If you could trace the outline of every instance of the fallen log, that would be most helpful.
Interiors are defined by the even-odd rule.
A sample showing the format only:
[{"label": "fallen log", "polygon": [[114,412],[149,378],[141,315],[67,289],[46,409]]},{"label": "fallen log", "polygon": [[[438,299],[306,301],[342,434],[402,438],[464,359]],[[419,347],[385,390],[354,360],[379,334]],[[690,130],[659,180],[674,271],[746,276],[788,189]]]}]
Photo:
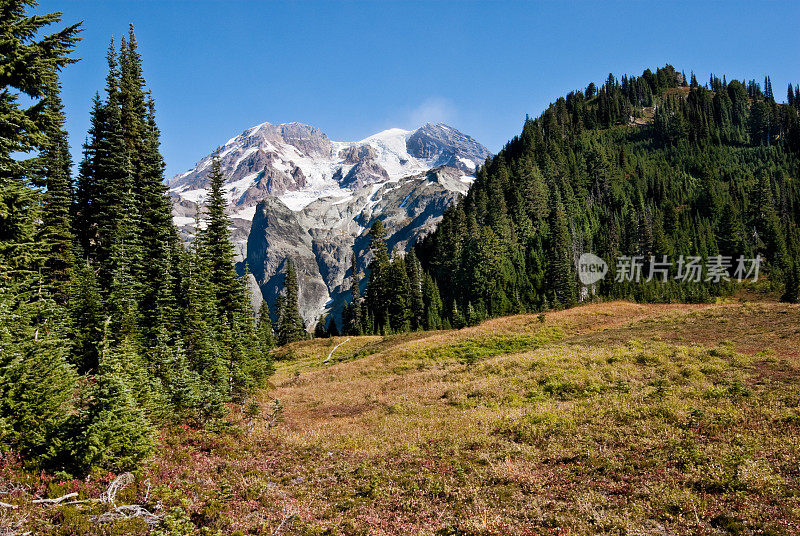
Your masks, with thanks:
[{"label": "fallen log", "polygon": [[58,504],[67,499],[73,498],[78,496],[78,492],[74,492],[62,496],[57,498],[43,499],[36,499],[31,501],[32,504]]},{"label": "fallen log", "polygon": [[155,526],[161,523],[162,517],[150,512],[139,505],[122,505],[100,515],[90,518],[90,521],[97,523],[104,523],[133,518],[142,518],[150,526]]}]

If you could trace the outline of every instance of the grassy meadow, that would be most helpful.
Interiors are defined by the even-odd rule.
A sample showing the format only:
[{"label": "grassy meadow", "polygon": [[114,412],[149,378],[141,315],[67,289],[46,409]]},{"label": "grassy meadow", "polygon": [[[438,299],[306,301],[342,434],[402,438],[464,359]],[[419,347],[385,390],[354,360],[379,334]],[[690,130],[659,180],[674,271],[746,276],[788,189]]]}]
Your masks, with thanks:
[{"label": "grassy meadow", "polygon": [[[758,534],[787,535],[800,533],[800,306],[740,299],[709,305],[642,305],[626,302],[594,304],[546,314],[505,317],[456,331],[309,340],[278,349],[277,371],[269,386],[225,420],[203,430],[185,426],[163,431],[158,455],[136,474],[136,482],[118,493],[117,504],[138,503],[166,518],[152,533],[159,535],[251,534],[456,535],[547,534]],[[147,534],[149,529],[141,519],[99,523],[90,519],[108,507],[94,502],[44,507],[24,505],[33,495],[57,497],[74,490],[82,498],[97,497],[114,475],[95,475],[85,482],[24,473],[16,460],[6,458],[0,469],[6,488],[2,501],[24,506],[0,509],[1,524],[34,534]]]}]

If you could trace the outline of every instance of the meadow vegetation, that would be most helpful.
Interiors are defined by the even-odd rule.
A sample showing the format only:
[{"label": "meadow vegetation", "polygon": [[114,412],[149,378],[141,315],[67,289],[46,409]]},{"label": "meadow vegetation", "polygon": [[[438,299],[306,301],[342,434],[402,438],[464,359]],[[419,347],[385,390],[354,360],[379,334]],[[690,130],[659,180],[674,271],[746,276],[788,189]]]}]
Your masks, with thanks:
[{"label": "meadow vegetation", "polygon": [[[519,315],[496,319],[463,330],[301,341],[278,350],[273,384],[259,394],[257,411],[233,411],[228,418],[202,430],[184,426],[163,431],[157,455],[137,473],[135,483],[121,492],[119,501],[137,502],[167,516],[154,534],[273,534],[283,522],[280,534],[796,534],[800,529],[798,455],[800,451],[800,309],[795,305],[731,300],[727,303],[696,305],[644,305],[622,302],[589,305],[544,315]],[[107,505],[81,505],[36,508],[37,516],[25,518],[24,529],[59,534],[146,534],[148,529],[142,520],[100,525],[87,520]],[[113,475],[97,475],[84,482],[26,475],[7,457],[3,464],[4,482],[16,482],[2,500],[22,504],[32,496],[59,496],[75,490],[83,497],[97,497]],[[7,523],[31,514],[30,506],[1,512]]]}]

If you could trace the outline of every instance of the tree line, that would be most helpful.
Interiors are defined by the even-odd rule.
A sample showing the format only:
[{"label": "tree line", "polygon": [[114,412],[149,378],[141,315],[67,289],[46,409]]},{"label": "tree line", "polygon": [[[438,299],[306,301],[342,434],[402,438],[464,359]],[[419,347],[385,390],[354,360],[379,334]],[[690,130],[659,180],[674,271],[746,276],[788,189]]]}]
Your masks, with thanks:
[{"label": "tree line", "polygon": [[[362,294],[361,276],[353,266],[352,296],[342,321],[345,333],[381,333],[471,325],[489,317],[567,307],[584,300],[623,298],[647,302],[703,302],[734,291],[734,282],[724,280],[682,281],[676,265],[668,270],[666,280],[633,282],[618,277],[614,260],[622,256],[638,256],[647,272],[653,259],[697,256],[705,263],[720,256],[733,260],[726,276],[733,279],[737,257],[762,258],[761,273],[786,302],[800,300],[800,190],[796,178],[800,170],[800,88],[789,86],[786,103],[776,102],[769,77],[763,83],[711,78],[705,87],[668,66],[636,76],[610,77],[598,88],[594,83],[555,101],[538,119],[526,118],[522,132],[479,169],[469,193],[445,212],[442,222],[405,257],[387,253],[380,220],[372,227],[368,284]],[[575,267],[580,256],[589,251],[610,262],[610,275],[588,289],[579,283]]]},{"label": "tree line", "polygon": [[198,212],[196,233],[190,247],[183,248],[171,216],[171,202],[167,194],[153,97],[146,85],[133,26],[119,44],[109,46],[105,89],[92,100],[91,124],[74,181],[59,85],[59,72],[75,60],[69,57],[79,38],[80,24],[37,38],[47,27],[60,21],[60,13],[29,17],[25,10],[34,2],[18,0],[5,3],[0,28],[0,46],[4,55],[0,109],[3,142],[0,148],[0,449],[17,451],[29,466],[83,473],[96,469],[122,471],[136,466],[154,447],[156,427],[173,422],[202,423],[225,414],[228,402],[241,400],[273,370],[268,352],[275,342],[268,313],[254,318],[245,286],[235,271],[223,179],[218,159],[214,160],[205,208]]}]

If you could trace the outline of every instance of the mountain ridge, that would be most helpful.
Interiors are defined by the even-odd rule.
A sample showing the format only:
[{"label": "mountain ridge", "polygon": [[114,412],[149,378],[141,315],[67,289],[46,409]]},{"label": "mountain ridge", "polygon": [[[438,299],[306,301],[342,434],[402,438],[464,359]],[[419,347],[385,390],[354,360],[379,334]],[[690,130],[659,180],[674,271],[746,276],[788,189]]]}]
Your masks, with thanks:
[{"label": "mountain ridge", "polygon": [[[349,290],[348,274],[354,246],[360,258],[359,269],[365,268],[366,232],[377,217],[386,221],[388,242],[405,251],[435,227],[446,208],[467,192],[477,170],[492,153],[472,137],[442,123],[428,123],[414,130],[395,128],[383,130],[356,142],[336,142],[316,127],[297,122],[274,124],[267,122],[246,129],[218,149],[233,226],[232,234],[242,274],[247,263],[254,307],[261,303],[258,288],[271,306],[279,290],[286,257],[291,256],[297,265],[301,286],[301,311],[308,326],[312,326],[322,312],[333,307],[338,318],[343,293]],[[194,235],[195,215],[206,199],[212,153],[201,159],[193,168],[167,181],[173,201],[173,219],[187,241]]]}]

